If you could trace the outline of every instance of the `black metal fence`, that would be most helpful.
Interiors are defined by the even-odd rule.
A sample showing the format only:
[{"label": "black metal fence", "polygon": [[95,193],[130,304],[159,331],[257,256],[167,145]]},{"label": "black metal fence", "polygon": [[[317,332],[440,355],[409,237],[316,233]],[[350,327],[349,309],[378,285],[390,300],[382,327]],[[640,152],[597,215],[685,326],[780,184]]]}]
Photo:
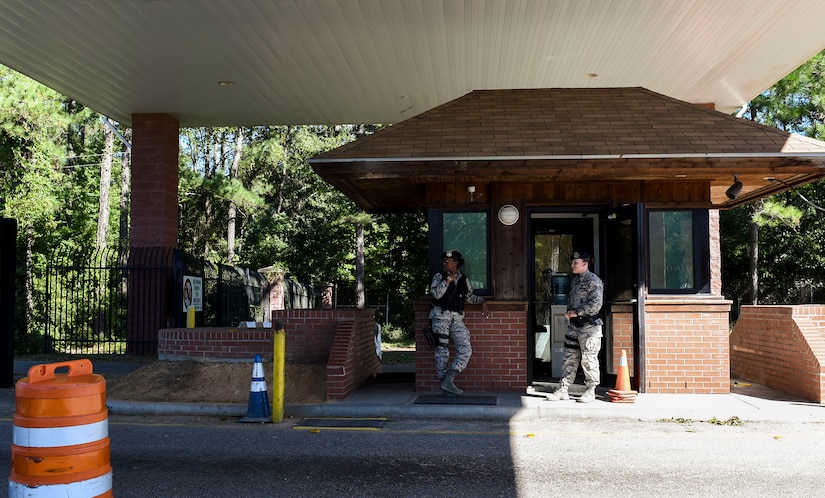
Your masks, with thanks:
[{"label": "black metal fence", "polygon": [[160,328],[186,326],[186,311],[183,282],[185,277],[198,278],[202,284],[201,309],[196,314],[196,326],[234,326],[241,321],[262,320],[268,309],[269,285],[264,275],[252,270],[211,263],[173,248],[109,248],[100,251],[86,252],[57,252],[51,256],[47,269],[47,316],[44,351],[76,354],[155,354],[157,346],[157,333]]}]

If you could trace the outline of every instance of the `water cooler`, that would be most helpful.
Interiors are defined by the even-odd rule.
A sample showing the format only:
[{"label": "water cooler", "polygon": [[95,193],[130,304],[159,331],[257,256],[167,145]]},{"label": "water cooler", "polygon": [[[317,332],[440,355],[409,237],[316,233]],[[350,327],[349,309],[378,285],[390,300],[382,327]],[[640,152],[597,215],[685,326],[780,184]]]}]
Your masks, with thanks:
[{"label": "water cooler", "polygon": [[551,358],[551,375],[556,378],[561,376],[562,366],[564,354],[564,338],[568,323],[568,319],[564,317],[566,310],[571,278],[566,273],[545,272],[545,287],[551,291],[550,298],[551,304],[550,308],[549,319]]}]

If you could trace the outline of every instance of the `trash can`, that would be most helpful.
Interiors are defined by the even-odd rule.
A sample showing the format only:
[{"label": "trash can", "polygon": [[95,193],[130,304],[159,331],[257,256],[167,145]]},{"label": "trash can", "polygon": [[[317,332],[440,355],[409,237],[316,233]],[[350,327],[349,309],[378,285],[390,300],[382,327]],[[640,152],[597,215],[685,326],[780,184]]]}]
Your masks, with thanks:
[{"label": "trash can", "polygon": [[[108,435],[108,413],[106,404],[105,379],[100,375],[94,374],[91,361],[87,359],[31,366],[27,376],[16,383],[16,409],[13,420],[13,434],[11,450],[11,472],[9,482],[9,496],[13,498],[45,496],[83,497],[112,496],[112,470],[110,462],[110,441]],[[58,369],[65,369],[67,373],[57,373]]]}]

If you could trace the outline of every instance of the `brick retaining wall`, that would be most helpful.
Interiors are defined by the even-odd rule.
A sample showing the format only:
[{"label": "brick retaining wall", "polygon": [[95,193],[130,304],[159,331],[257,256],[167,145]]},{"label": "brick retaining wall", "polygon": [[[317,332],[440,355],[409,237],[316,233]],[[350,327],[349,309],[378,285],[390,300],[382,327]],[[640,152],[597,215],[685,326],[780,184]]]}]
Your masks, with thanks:
[{"label": "brick retaining wall", "polygon": [[[376,353],[374,311],[370,309],[309,309],[305,310],[280,310],[272,312],[272,323],[281,322],[286,332],[286,361],[290,363],[323,363],[327,364],[326,389],[327,399],[344,399],[352,392],[380,372],[380,361]],[[206,361],[250,361],[259,353],[264,361],[271,361],[273,356],[273,329],[228,328],[163,329],[159,331],[158,356],[160,360],[175,360],[192,359]]]},{"label": "brick retaining wall", "polygon": [[800,396],[818,403],[825,403],[825,315],[825,305],[750,305],[741,307],[739,318],[730,337],[731,375],[736,377]]}]

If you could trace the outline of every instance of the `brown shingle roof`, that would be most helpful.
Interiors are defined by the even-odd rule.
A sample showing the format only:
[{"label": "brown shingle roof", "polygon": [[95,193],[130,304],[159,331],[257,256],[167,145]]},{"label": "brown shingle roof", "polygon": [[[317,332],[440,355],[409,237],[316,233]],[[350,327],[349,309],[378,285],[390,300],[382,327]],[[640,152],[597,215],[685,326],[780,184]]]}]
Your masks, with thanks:
[{"label": "brown shingle roof", "polygon": [[316,159],[536,157],[652,154],[662,156],[704,154],[740,154],[825,153],[825,143],[765,126],[664,96],[642,88],[607,88],[603,89],[537,89],[476,91],[322,155]]},{"label": "brown shingle roof", "polygon": [[[415,209],[424,203],[428,189],[437,183],[556,183],[586,181],[642,183],[663,185],[676,180],[702,183],[713,206],[730,207],[773,193],[790,185],[800,185],[825,176],[825,143],[765,126],[639,88],[604,88],[600,89],[538,89],[477,91],[309,160],[316,172],[368,211]],[[724,196],[734,174],[745,184],[742,194],[733,201]]]}]

